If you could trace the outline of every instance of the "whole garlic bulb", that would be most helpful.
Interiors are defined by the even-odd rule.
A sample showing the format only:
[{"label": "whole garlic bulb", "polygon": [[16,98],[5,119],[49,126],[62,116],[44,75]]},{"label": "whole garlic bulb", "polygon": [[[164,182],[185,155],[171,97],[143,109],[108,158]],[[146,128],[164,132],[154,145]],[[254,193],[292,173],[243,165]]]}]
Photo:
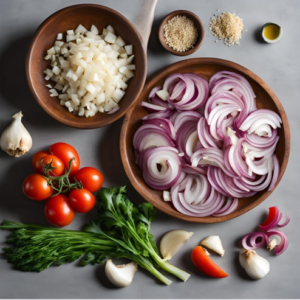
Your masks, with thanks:
[{"label": "whole garlic bulb", "polygon": [[1,136],[1,142],[0,140],[1,149],[3,150],[11,156],[15,157],[19,157],[24,155],[31,149],[32,145],[32,139],[29,133],[24,126],[21,121],[23,116],[21,111],[13,116],[13,121],[4,131]]}]

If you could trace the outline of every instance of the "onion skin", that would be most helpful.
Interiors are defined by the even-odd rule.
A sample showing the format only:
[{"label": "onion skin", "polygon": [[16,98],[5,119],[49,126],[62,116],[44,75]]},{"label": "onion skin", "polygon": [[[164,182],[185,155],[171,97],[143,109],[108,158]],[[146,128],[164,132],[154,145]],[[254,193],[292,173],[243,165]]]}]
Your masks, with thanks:
[{"label": "onion skin", "polygon": [[194,264],[200,271],[209,276],[217,278],[223,278],[228,277],[228,274],[225,272],[216,264],[213,261],[206,253],[204,249],[200,246],[196,246],[193,250],[191,256],[192,261]]}]

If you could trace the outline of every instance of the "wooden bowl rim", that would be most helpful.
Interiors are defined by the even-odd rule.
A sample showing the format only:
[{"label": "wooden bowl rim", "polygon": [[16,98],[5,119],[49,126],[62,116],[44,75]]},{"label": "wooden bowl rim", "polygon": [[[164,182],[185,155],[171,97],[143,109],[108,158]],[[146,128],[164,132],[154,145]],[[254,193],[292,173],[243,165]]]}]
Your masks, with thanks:
[{"label": "wooden bowl rim", "polygon": [[[118,12],[108,7],[102,5],[92,4],[78,4],[74,5],[68,6],[57,11],[52,14],[43,21],[36,30],[28,48],[25,64],[26,78],[30,89],[37,103],[41,106],[44,111],[54,119],[67,126],[82,129],[91,129],[103,127],[114,122],[126,114],[128,110],[132,108],[134,104],[138,99],[141,93],[146,80],[147,66],[147,62],[145,48],[141,38],[140,34],[133,24],[124,16]],[[109,119],[104,122],[95,121],[94,123],[86,123],[82,121],[86,118],[79,117],[82,119],[71,120],[61,117],[53,112],[40,98],[37,91],[34,86],[32,82],[32,77],[33,75],[30,69],[30,65],[33,58],[32,53],[37,40],[40,36],[43,29],[53,18],[62,14],[66,14],[74,9],[78,9],[79,8],[95,8],[110,12],[116,15],[124,21],[131,29],[137,36],[140,43],[142,49],[141,54],[143,62],[143,65],[139,66],[143,75],[141,79],[138,87],[136,87],[137,92],[135,98],[130,102],[128,106],[124,108],[122,112],[118,112],[111,114]],[[67,109],[65,113],[69,113]]]},{"label": "wooden bowl rim", "polygon": [[[157,72],[146,82],[145,89],[154,85],[157,75],[161,78],[166,77],[169,69],[176,66],[179,70],[181,66],[193,65],[201,63],[216,64],[235,69],[237,71],[248,76],[255,82],[260,85],[273,101],[279,112],[282,119],[282,125],[285,144],[285,152],[282,163],[278,180],[273,190],[271,191],[266,191],[256,200],[252,202],[241,210],[237,210],[228,215],[220,217],[214,217],[210,216],[206,217],[194,217],[185,215],[177,211],[174,207],[170,206],[166,207],[162,205],[163,199],[158,203],[153,203],[144,188],[139,181],[140,179],[143,183],[143,179],[137,178],[133,173],[128,157],[128,150],[126,146],[126,138],[129,131],[128,124],[135,107],[128,111],[124,119],[121,131],[120,140],[120,150],[122,162],[126,173],[131,183],[141,196],[147,201],[154,205],[158,209],[171,216],[183,220],[196,223],[217,223],[229,220],[237,217],[245,213],[254,208],[264,201],[275,189],[279,183],[286,169],[288,163],[290,152],[290,128],[286,113],[281,103],[275,94],[267,84],[257,75],[248,69],[236,63],[230,61],[217,58],[195,58],[183,60],[170,65]],[[141,94],[139,99],[134,105],[139,105],[142,100]],[[175,69],[172,73],[176,73]],[[148,187],[149,190],[152,190]]]},{"label": "wooden bowl rim", "polygon": [[[165,16],[161,23],[159,27],[158,34],[161,45],[169,52],[174,55],[179,56],[186,56],[191,54],[198,50],[201,45],[202,45],[205,35],[205,30],[203,24],[201,20],[197,15],[190,11],[186,10],[176,10]],[[197,24],[199,25],[200,31],[199,33],[198,31],[198,39],[194,47],[186,51],[182,52],[177,51],[171,48],[166,42],[164,38],[164,25],[172,18],[177,15],[185,15],[188,17],[192,17],[194,22],[195,19],[198,23],[194,25],[198,28]]]}]

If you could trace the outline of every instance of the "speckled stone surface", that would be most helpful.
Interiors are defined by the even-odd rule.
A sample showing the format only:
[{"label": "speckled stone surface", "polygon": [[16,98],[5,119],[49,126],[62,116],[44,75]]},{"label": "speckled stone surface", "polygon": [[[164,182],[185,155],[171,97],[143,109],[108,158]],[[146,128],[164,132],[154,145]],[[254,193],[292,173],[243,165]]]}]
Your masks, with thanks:
[{"label": "speckled stone surface", "polygon": [[[196,224],[184,222],[159,213],[157,221],[153,223],[152,230],[158,242],[165,232],[174,229],[183,229],[195,232],[192,237],[171,262],[192,274],[191,278],[185,284],[170,275],[173,282],[169,288],[163,285],[143,270],[139,270],[130,286],[124,289],[116,289],[105,278],[103,265],[81,268],[77,263],[51,268],[41,273],[23,273],[12,269],[0,253],[0,298],[134,298],[138,299],[155,298],[240,298],[300,298],[299,278],[300,260],[298,251],[300,244],[298,226],[300,212],[299,193],[300,103],[300,74],[299,50],[300,0],[254,0],[250,1],[230,0],[225,1],[217,0],[208,1],[200,0],[158,0],[153,27],[148,46],[148,76],[166,66],[182,59],[166,52],[159,43],[157,35],[159,24],[163,17],[172,11],[180,9],[191,10],[199,16],[205,25],[206,37],[200,49],[190,57],[215,57],[233,61],[248,68],[262,78],[274,91],[282,103],[288,116],[291,129],[291,151],[290,160],[284,176],[279,185],[270,197],[260,205],[244,215],[221,224]],[[105,5],[117,10],[132,21],[136,20],[143,5],[143,0],[101,0],[97,1],[57,0],[0,0],[0,132],[9,124],[13,114],[22,110],[24,115],[24,123],[32,135],[34,144],[31,153],[21,158],[15,159],[0,151],[0,220],[7,219],[18,221],[46,224],[43,212],[43,203],[30,201],[22,194],[21,185],[24,178],[31,173],[31,155],[55,142],[62,141],[69,143],[76,147],[82,159],[82,166],[95,166],[103,172],[106,186],[127,184],[130,198],[136,203],[143,201],[129,183],[122,166],[119,151],[119,137],[122,119],[104,128],[84,131],[63,126],[50,118],[34,101],[26,82],[24,65],[27,48],[35,30],[43,20],[56,11],[66,6],[81,3],[93,3]],[[271,265],[271,272],[261,281],[251,281],[238,264],[238,257],[241,236],[252,231],[265,218],[268,207],[276,205],[284,212],[289,212],[292,222],[282,230],[289,236],[290,246],[284,255],[276,257],[261,248],[258,253],[268,259]],[[212,234],[220,236],[226,251],[224,258],[213,255],[213,260],[229,273],[229,277],[221,280],[209,278],[200,274],[192,264],[190,258],[191,249],[205,237]],[[245,29],[240,46],[227,47],[210,34],[208,27],[210,18],[219,11],[236,11],[243,20]],[[261,27],[265,22],[274,22],[282,25],[284,32],[282,40],[278,43],[270,45],[261,42],[259,35]],[[78,214],[69,228],[78,229],[87,221],[94,218],[95,212],[83,215]],[[4,240],[8,233],[3,231],[0,234],[0,247],[4,247]]]}]

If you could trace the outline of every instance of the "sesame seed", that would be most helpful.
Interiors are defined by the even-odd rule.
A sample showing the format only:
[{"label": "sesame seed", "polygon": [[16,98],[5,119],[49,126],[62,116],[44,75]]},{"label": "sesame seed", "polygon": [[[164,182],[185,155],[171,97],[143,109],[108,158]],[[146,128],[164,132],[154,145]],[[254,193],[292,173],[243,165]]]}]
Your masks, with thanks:
[{"label": "sesame seed", "polygon": [[183,52],[192,48],[193,48],[198,38],[198,32],[196,27],[193,21],[185,16],[177,15],[167,22],[167,23],[164,27],[164,37],[167,44],[176,51]]}]

